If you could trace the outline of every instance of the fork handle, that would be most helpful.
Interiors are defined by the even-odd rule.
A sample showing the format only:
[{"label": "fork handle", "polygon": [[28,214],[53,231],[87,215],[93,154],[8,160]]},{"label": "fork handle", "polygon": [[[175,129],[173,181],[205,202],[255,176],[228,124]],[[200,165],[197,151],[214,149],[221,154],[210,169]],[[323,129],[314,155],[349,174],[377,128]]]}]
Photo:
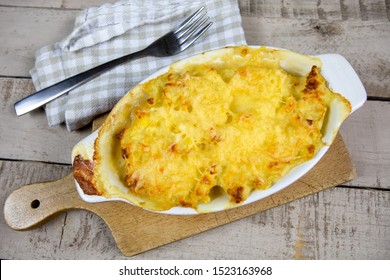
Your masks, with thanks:
[{"label": "fork handle", "polygon": [[147,48],[134,53],[132,53],[127,55],[102,64],[91,69],[68,78],[64,80],[46,88],[36,92],[25,98],[15,103],[14,106],[17,115],[20,116],[40,107],[49,102],[74,89],[82,85],[95,78],[101,74],[119,65],[129,61],[147,56],[149,52]]}]

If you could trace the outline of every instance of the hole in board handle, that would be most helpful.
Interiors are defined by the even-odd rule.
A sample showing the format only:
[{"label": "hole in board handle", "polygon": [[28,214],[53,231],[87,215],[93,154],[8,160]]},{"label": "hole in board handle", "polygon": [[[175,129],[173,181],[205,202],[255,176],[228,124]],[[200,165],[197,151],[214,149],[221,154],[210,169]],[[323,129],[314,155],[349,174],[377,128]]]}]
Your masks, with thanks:
[{"label": "hole in board handle", "polygon": [[31,204],[31,208],[36,209],[40,206],[40,201],[37,199],[36,199],[32,201]]}]

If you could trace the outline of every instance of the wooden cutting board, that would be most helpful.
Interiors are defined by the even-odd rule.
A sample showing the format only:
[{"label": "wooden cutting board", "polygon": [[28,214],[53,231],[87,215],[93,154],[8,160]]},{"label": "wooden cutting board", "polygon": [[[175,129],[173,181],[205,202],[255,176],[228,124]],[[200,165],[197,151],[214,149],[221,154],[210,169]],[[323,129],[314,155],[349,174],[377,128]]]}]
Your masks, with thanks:
[{"label": "wooden cutting board", "polygon": [[351,180],[355,174],[355,168],[341,137],[337,136],[334,142],[326,154],[312,170],[299,180],[285,189],[271,196],[257,202],[244,206],[216,213],[186,216],[178,216],[153,213],[122,202],[108,202],[92,204],[84,202],[77,193],[72,174],[54,182],[38,183],[24,186],[16,190],[7,198],[4,208],[5,219],[9,226],[16,230],[25,230],[44,222],[49,218],[61,212],[71,209],[83,209],[88,210],[100,216],[108,225],[119,248],[124,255],[131,256],[171,242],[185,238],[199,233],[234,221],[265,210],[318,192]]}]

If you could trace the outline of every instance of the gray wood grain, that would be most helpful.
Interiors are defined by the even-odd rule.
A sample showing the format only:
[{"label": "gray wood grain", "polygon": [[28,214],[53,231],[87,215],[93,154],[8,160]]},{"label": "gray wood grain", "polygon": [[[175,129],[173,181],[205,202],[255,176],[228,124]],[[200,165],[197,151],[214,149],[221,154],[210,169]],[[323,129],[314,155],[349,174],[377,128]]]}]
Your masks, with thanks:
[{"label": "gray wood grain", "polygon": [[387,1],[383,0],[376,0],[378,1],[368,0],[359,1],[353,0],[345,0],[341,1],[337,0],[321,1],[304,0],[286,1],[281,0],[277,1],[264,1],[242,0],[239,3],[242,16],[247,17],[275,18],[300,19],[342,20],[384,21],[389,21],[388,15],[390,8]]},{"label": "gray wood grain", "polygon": [[44,46],[53,44],[63,39],[71,32],[75,18],[79,11],[71,10],[43,9],[19,7],[0,7],[0,36],[0,76],[26,77],[30,77],[29,70],[33,68],[35,59],[35,53]]},{"label": "gray wood grain", "polygon": [[20,117],[16,116],[13,106],[16,101],[28,95],[34,91],[31,80],[27,79],[22,79],[0,78],[0,132],[0,158],[31,160],[48,162],[65,163],[69,164],[71,160],[70,157],[71,150],[76,143],[87,136],[90,132],[90,126],[78,131],[69,133],[64,126],[48,127],[47,121],[43,109],[35,111]]},{"label": "gray wood grain", "polygon": [[36,7],[57,8],[61,8],[63,0],[19,0],[15,1],[9,0],[0,0],[0,5],[6,6],[21,7]]},{"label": "gray wood grain", "polygon": [[363,107],[352,114],[343,124],[341,128],[341,133],[357,169],[357,174],[356,178],[346,184],[352,186],[378,188],[390,190],[390,147],[389,143],[390,135],[390,128],[389,124],[390,118],[390,102],[378,101],[367,101]]},{"label": "gray wood grain", "polygon": [[[238,0],[242,16],[248,16],[272,18],[305,18],[309,19],[346,20],[350,19],[369,20],[374,20],[378,21],[389,20],[389,13],[390,7],[388,1],[384,0],[333,0],[323,1],[301,0],[288,1],[282,0],[267,0],[263,1],[249,0]],[[0,5],[15,7],[53,8],[70,9],[82,9],[94,6],[99,6],[108,3],[113,3],[117,0],[85,0],[81,1],[77,0],[20,0],[16,1],[8,0],[0,0]]]}]

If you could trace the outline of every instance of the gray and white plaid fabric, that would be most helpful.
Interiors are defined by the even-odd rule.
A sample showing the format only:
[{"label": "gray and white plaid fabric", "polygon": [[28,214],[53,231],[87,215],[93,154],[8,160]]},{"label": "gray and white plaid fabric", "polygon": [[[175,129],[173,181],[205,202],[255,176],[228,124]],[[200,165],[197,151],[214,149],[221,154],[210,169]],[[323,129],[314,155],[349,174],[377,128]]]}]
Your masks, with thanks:
[{"label": "gray and white plaid fabric", "polygon": [[35,67],[30,71],[33,82],[37,90],[42,89],[71,76],[113,59],[142,49],[159,37],[168,32],[174,27],[177,21],[184,18],[202,6],[206,7],[208,15],[213,24],[209,30],[190,48],[178,55],[164,58],[147,57],[119,66],[46,105],[45,109],[49,125],[53,126],[65,122],[69,131],[80,128],[91,122],[98,115],[110,110],[125,93],[142,80],[157,70],[176,61],[200,52],[230,45],[240,45],[246,43],[241,23],[240,13],[237,0],[209,0],[171,1],[167,0],[155,2],[140,0],[131,0],[109,4],[84,10],[76,19],[73,32],[65,39],[51,46],[44,47],[36,53]]}]

